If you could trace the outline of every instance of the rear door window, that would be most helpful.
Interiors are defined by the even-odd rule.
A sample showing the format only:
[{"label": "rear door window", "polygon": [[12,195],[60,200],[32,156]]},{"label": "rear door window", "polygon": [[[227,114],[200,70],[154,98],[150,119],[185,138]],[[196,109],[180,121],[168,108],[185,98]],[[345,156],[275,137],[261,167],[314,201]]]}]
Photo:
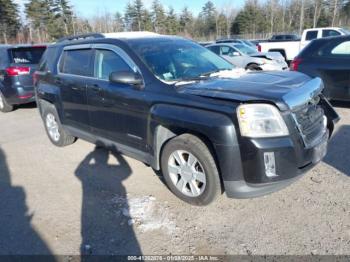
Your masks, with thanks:
[{"label": "rear door window", "polygon": [[27,47],[23,48],[14,48],[9,50],[12,63],[17,64],[38,64],[40,61],[42,56],[46,49],[46,47]]},{"label": "rear door window", "polygon": [[104,50],[100,49],[102,50],[96,50],[95,60],[94,67],[94,77],[98,78],[99,79],[108,80],[111,73],[113,72],[132,71],[128,64],[117,54],[114,52],[110,50]]},{"label": "rear door window", "polygon": [[284,37],[282,36],[275,36],[275,40],[284,40]]},{"label": "rear door window", "polygon": [[322,37],[328,37],[341,35],[338,31],[332,30],[326,29],[328,30],[323,30],[322,33]]},{"label": "rear door window", "polygon": [[68,50],[64,51],[60,61],[59,70],[61,73],[74,75],[85,76],[92,76],[92,69],[91,64],[92,50],[90,49],[77,49],[75,50]]},{"label": "rear door window", "polygon": [[209,49],[210,50],[215,53],[215,54],[220,55],[220,46],[213,46],[209,47]]},{"label": "rear door window", "polygon": [[234,51],[234,49],[228,46],[221,46],[221,55],[232,56]]},{"label": "rear door window", "polygon": [[304,40],[310,41],[317,38],[318,32],[317,30],[312,30],[314,31],[308,31],[306,34],[306,39]]}]

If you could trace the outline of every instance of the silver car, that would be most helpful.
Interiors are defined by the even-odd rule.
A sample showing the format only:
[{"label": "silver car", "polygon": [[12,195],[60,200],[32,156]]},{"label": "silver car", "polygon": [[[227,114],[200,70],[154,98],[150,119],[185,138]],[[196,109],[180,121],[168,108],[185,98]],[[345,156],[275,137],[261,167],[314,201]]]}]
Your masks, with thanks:
[{"label": "silver car", "polygon": [[234,65],[239,68],[243,68],[247,70],[253,70],[276,71],[287,70],[288,66],[284,58],[280,53],[276,52],[270,52],[264,53],[258,52],[254,49],[244,44],[226,43],[219,43],[205,46],[210,50],[219,55]]}]

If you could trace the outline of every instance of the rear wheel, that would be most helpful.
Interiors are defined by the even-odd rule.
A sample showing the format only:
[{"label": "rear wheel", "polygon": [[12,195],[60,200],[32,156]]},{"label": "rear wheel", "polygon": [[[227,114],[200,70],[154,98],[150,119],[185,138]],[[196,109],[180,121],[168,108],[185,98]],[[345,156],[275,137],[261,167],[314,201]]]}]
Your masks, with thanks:
[{"label": "rear wheel", "polygon": [[6,99],[5,98],[0,91],[0,111],[4,113],[5,113],[13,111],[13,106],[7,103]]},{"label": "rear wheel", "polygon": [[166,144],[162,152],[161,160],[162,170],[165,180],[170,190],[179,198],[191,204],[198,205],[206,205],[212,202],[221,192],[221,185],[217,167],[214,159],[210,151],[204,142],[197,137],[189,134],[184,134],[173,139]]},{"label": "rear wheel", "polygon": [[49,138],[52,143],[57,146],[61,147],[66,146],[72,144],[76,141],[76,138],[70,135],[65,131],[60,122],[56,111],[54,107],[50,105],[51,106],[45,106],[43,113],[43,118],[46,131]]}]

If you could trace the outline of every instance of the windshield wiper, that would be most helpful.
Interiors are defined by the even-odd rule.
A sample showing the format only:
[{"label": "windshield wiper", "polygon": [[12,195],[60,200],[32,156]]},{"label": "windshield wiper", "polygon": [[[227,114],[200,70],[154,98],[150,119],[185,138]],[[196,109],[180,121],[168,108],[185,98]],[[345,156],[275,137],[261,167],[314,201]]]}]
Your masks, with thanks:
[{"label": "windshield wiper", "polygon": [[210,78],[212,74],[217,73],[221,71],[229,70],[231,69],[218,69],[214,70],[211,71],[207,72],[206,72],[194,77],[182,78],[177,81],[176,84],[179,84],[188,82],[197,81],[206,80]]},{"label": "windshield wiper", "polygon": [[225,68],[221,69],[218,69],[214,70],[204,73],[203,73],[198,76],[202,76],[209,77],[213,74],[223,71],[230,70],[229,68]]}]

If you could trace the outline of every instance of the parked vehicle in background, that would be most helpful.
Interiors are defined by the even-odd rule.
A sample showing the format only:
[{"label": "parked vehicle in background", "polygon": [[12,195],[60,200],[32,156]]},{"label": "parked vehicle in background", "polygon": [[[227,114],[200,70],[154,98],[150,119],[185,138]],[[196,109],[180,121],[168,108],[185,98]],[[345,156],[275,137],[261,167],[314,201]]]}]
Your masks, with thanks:
[{"label": "parked vehicle in background", "polygon": [[300,41],[301,37],[295,34],[276,34],[278,35],[274,35],[267,41],[272,42],[280,42],[284,41],[282,42],[293,41]]},{"label": "parked vehicle in background", "polygon": [[209,45],[214,43],[214,41],[209,41],[205,42],[198,42],[198,44],[204,47],[208,46]]},{"label": "parked vehicle in background", "polygon": [[284,56],[287,61],[292,61],[299,53],[305,46],[315,39],[334,36],[344,35],[348,35],[350,33],[346,30],[341,28],[332,27],[327,28],[316,28],[304,30],[302,35],[301,40],[293,41],[266,42],[259,43],[258,50],[262,52],[280,52]]},{"label": "parked vehicle in background", "polygon": [[288,69],[288,66],[281,54],[277,52],[273,53],[274,52],[265,53],[257,52],[255,49],[243,44],[225,43],[220,43],[207,46],[208,49],[219,55],[234,65],[239,68],[243,68],[247,70],[263,70],[265,71],[270,70],[275,70],[279,71]]},{"label": "parked vehicle in background", "polygon": [[318,39],[313,41],[295,58],[291,64],[291,70],[302,72],[312,77],[321,77],[325,85],[324,94],[327,98],[337,100],[345,100],[350,101],[350,35],[348,36],[341,36],[324,39]]},{"label": "parked vehicle in background", "polygon": [[240,44],[244,44],[251,47],[255,49],[257,48],[256,44],[255,44],[248,40],[240,39],[220,39],[215,41],[217,42],[215,43],[231,43]]},{"label": "parked vehicle in background", "polygon": [[19,45],[0,45],[0,112],[8,112],[12,111],[15,105],[30,103],[35,101],[33,85],[33,74],[37,68],[39,62],[47,46]]},{"label": "parked vehicle in background", "polygon": [[[169,188],[175,195],[191,204],[202,205],[210,203],[224,190],[229,197],[248,198],[260,196],[283,188],[292,183],[308,170],[320,162],[327,152],[327,142],[338,116],[328,102],[321,95],[322,81],[296,72],[246,73],[238,76],[230,63],[194,42],[179,37],[165,36],[144,32],[93,35],[95,39],[88,35],[85,40],[64,39],[48,48],[37,73],[36,90],[37,102],[49,139],[57,146],[64,146],[74,143],[77,137],[113,149],[137,159],[161,171]],[[78,35],[76,39],[84,38]]]}]

